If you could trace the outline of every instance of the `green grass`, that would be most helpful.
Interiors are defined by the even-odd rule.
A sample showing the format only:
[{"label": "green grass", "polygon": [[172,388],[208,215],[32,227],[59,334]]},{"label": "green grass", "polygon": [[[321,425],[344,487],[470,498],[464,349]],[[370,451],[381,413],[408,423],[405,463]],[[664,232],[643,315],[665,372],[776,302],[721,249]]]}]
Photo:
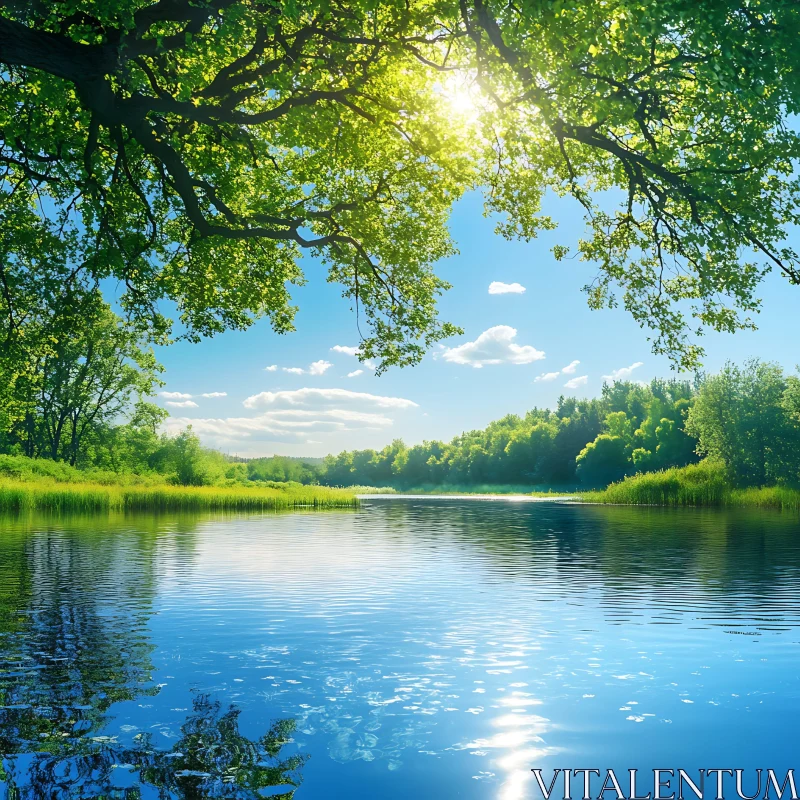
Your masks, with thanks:
[{"label": "green grass", "polygon": [[288,484],[279,488],[267,487],[184,487],[163,484],[148,486],[107,485],[88,482],[68,483],[45,479],[37,481],[20,481],[0,478],[0,511],[56,511],[60,512],[133,511],[244,511],[343,508],[357,507],[359,502],[352,491],[325,487]]},{"label": "green grass", "polygon": [[734,488],[728,483],[724,471],[719,465],[702,462],[685,467],[631,476],[600,491],[580,493],[579,499],[584,502],[627,505],[688,506],[714,506],[768,508],[787,510],[800,510],[800,490],[781,486],[739,489]]}]

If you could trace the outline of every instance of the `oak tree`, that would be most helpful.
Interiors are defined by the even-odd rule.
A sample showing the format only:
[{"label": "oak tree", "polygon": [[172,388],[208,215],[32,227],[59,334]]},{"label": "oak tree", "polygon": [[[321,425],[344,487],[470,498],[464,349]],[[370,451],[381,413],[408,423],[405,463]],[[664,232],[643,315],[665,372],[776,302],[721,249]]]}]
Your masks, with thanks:
[{"label": "oak tree", "polygon": [[[797,221],[792,161],[800,151],[790,120],[800,106],[797,50],[800,10],[791,0],[586,0],[528,0],[518,4],[487,0],[313,0],[304,3],[263,0],[20,0],[0,6],[0,153],[3,236],[18,241],[32,270],[47,271],[48,240],[57,239],[69,269],[119,280],[127,313],[149,317],[162,335],[168,325],[157,313],[162,298],[176,301],[187,337],[245,326],[265,314],[279,332],[292,328],[290,287],[305,281],[299,262],[304,251],[319,255],[367,325],[360,354],[386,365],[415,363],[434,342],[458,330],[436,318],[436,298],[448,285],[434,274],[433,263],[454,251],[445,225],[451,204],[468,188],[485,187],[487,210],[500,216],[499,232],[528,239],[554,224],[540,209],[545,192],[571,196],[584,209],[589,233],[574,250],[598,269],[587,289],[592,306],[623,304],[641,325],[655,329],[654,349],[689,367],[703,355],[692,333],[752,327],[759,282],[768,269],[780,270],[793,284],[800,281],[796,253],[784,243],[786,228]],[[553,250],[558,259],[570,250],[565,242]],[[13,311],[17,298],[6,291],[5,304]]]}]

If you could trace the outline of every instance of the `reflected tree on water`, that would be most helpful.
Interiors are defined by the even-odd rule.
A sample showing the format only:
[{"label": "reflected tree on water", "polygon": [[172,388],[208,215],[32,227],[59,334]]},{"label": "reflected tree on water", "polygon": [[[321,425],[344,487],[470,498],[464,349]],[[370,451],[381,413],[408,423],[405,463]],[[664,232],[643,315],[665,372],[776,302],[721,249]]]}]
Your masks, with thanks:
[{"label": "reflected tree on water", "polygon": [[200,800],[205,797],[251,800],[270,787],[272,797],[290,798],[299,781],[302,756],[281,757],[282,748],[292,740],[293,720],[276,722],[260,739],[250,740],[239,731],[239,710],[198,694],[175,746],[170,751],[156,749],[149,735],[139,735],[128,745],[102,734],[113,718],[115,704],[158,694],[158,686],[153,683],[152,644],[148,629],[155,583],[152,538],[69,536],[58,530],[46,530],[33,537],[9,534],[0,545],[0,800]]},{"label": "reflected tree on water", "polygon": [[[67,541],[62,535],[50,532],[18,542],[15,589],[0,597],[0,754],[39,751],[57,755],[70,747],[73,739],[92,735],[108,722],[108,712],[112,704],[157,693],[152,680],[151,649],[147,625],[150,617],[153,582],[149,560],[130,558],[107,543]],[[3,557],[13,549],[9,543],[1,549]],[[138,591],[136,601],[129,600]]]},{"label": "reflected tree on water", "polygon": [[282,756],[283,747],[289,743],[296,724],[291,720],[279,720],[257,741],[248,738],[239,731],[239,709],[232,706],[224,710],[221,704],[206,695],[194,697],[192,712],[181,727],[181,736],[169,752],[154,747],[149,734],[138,735],[131,746],[124,746],[107,737],[77,737],[68,742],[73,752],[56,755],[41,752],[11,756],[4,759],[0,776],[6,783],[5,795],[0,788],[2,800],[143,800],[148,797],[163,800],[206,800],[227,798],[231,800],[257,800],[268,789],[275,800],[290,800],[299,784],[305,756],[297,754]]}]

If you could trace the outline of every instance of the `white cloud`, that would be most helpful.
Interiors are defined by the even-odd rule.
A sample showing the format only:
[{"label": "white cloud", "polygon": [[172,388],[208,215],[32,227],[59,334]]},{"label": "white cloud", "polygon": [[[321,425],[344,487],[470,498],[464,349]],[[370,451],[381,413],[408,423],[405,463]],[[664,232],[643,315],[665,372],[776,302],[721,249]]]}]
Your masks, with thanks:
[{"label": "white cloud", "polygon": [[244,400],[245,407],[261,411],[253,417],[241,417],[190,419],[171,418],[164,424],[168,432],[177,432],[188,424],[206,441],[217,444],[236,442],[241,440],[292,443],[301,443],[314,434],[327,434],[363,429],[384,431],[395,423],[386,411],[390,409],[398,410],[417,407],[416,403],[404,398],[381,396],[341,389],[326,389],[306,388],[294,391],[264,392]]},{"label": "white cloud", "polygon": [[186,400],[182,401],[168,401],[164,404],[171,407],[180,408],[197,408],[199,405],[191,400]]},{"label": "white cloud", "polygon": [[266,372],[267,371],[270,372],[274,372],[278,369],[277,365],[273,364],[264,368]]},{"label": "white cloud", "polygon": [[564,384],[565,388],[572,389],[576,389],[587,384],[588,380],[588,376],[584,375],[570,379]]},{"label": "white cloud", "polygon": [[[332,351],[344,354],[349,356],[356,357],[360,357],[360,352],[359,347],[336,345],[330,348]],[[362,362],[364,366],[371,370],[376,370],[377,366],[373,360],[366,359]]]},{"label": "white cloud", "polygon": [[480,368],[486,365],[507,363],[516,364],[527,364],[545,358],[545,353],[529,345],[519,345],[513,341],[517,335],[517,329],[506,325],[499,325],[488,329],[479,335],[475,341],[466,343],[455,347],[443,349],[442,356],[446,361]]},{"label": "white cloud", "polygon": [[183,400],[192,398],[191,394],[176,392],[163,391],[158,394],[163,397],[169,400]]},{"label": "white cloud", "polygon": [[309,374],[314,375],[321,375],[325,373],[329,368],[333,366],[332,363],[325,360],[320,359],[310,365],[308,370]]},{"label": "white cloud", "polygon": [[627,367],[623,367],[612,371],[610,375],[603,375],[604,380],[616,381],[629,379],[633,372],[634,371],[643,365],[643,362],[636,362]]},{"label": "white cloud", "polygon": [[171,418],[166,421],[165,428],[168,433],[177,433],[191,423],[194,432],[207,441],[217,443],[241,440],[293,443],[303,441],[310,433],[323,434],[363,429],[384,430],[392,426],[393,420],[381,413],[353,412],[342,409],[321,410],[271,411],[250,417],[206,418]]},{"label": "white cloud", "polygon": [[363,374],[363,370],[359,369],[356,370],[351,372],[347,374],[347,378],[351,378],[359,376]]},{"label": "white cloud", "polygon": [[498,281],[494,281],[489,285],[488,292],[490,295],[505,294],[509,293],[520,294],[525,292],[527,288],[516,282],[510,284]]},{"label": "white cloud", "polygon": [[226,397],[228,393],[224,392],[212,392],[208,393],[203,393],[201,396],[205,398],[211,398]]},{"label": "white cloud", "polygon": [[271,392],[263,392],[245,399],[243,405],[247,408],[271,407],[280,408],[311,407],[330,407],[344,403],[376,406],[382,408],[403,408],[418,407],[417,403],[404,398],[382,396],[336,388],[327,389],[313,388],[303,388],[299,390]]},{"label": "white cloud", "polygon": [[307,370],[299,367],[283,367],[282,370],[287,373],[297,375],[302,375],[307,374],[315,376],[323,375],[329,368],[333,366],[332,363],[322,359],[321,359],[310,364]]},{"label": "white cloud", "polygon": [[[575,373],[578,365],[582,362],[578,360],[574,360],[559,371],[543,373],[535,378],[533,382],[549,382],[553,381],[563,374],[571,375]],[[576,386],[581,385],[586,382],[583,380],[576,384]],[[565,384],[570,388],[575,388],[569,383]]]},{"label": "white cloud", "polygon": [[330,348],[331,351],[340,353],[345,354],[351,356],[357,356],[359,353],[359,349],[354,346],[348,346],[336,345]]}]

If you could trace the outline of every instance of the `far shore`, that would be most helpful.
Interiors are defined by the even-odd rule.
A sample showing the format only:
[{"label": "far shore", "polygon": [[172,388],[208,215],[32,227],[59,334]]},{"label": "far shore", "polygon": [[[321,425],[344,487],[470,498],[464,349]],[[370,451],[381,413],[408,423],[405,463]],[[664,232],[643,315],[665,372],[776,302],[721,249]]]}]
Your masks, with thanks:
[{"label": "far shore", "polygon": [[452,493],[442,492],[420,493],[384,493],[374,494],[356,494],[358,500],[404,499],[437,500],[503,500],[521,502],[573,501],[580,499],[578,495],[564,495],[541,493],[543,494],[491,493]]}]

